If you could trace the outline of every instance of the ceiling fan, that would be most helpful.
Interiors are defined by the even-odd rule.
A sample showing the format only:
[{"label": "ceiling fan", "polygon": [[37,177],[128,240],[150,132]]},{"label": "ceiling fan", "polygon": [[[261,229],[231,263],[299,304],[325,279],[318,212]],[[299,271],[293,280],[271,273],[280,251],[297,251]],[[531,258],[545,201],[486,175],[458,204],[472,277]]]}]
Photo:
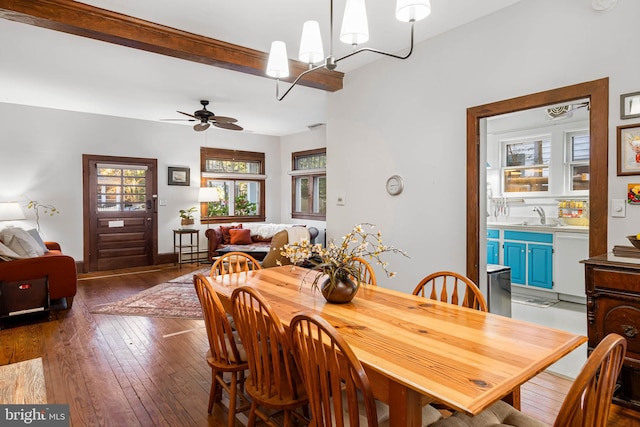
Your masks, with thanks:
[{"label": "ceiling fan", "polygon": [[203,131],[209,128],[211,124],[220,128],[239,131],[243,130],[243,128],[236,124],[237,119],[230,117],[218,116],[205,108],[209,104],[209,100],[201,100],[202,109],[196,111],[192,114],[187,113],[180,111],[176,111],[179,113],[191,117],[190,119],[164,119],[167,120],[196,121],[200,122],[194,125],[194,130],[198,132]]},{"label": "ceiling fan", "polygon": [[585,107],[590,108],[590,103],[587,101],[582,103],[574,104],[568,104],[547,108],[546,112],[550,120],[554,120],[558,119],[571,117],[574,111]]}]

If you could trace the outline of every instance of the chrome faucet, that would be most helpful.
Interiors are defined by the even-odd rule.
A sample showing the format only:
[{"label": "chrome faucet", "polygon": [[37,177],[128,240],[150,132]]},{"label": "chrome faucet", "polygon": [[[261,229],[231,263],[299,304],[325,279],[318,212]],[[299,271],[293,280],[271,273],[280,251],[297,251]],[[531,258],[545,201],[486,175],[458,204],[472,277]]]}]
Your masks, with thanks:
[{"label": "chrome faucet", "polygon": [[540,220],[541,224],[546,224],[546,218],[545,213],[542,207],[538,206],[537,206],[533,208],[533,211],[537,213],[540,217]]}]

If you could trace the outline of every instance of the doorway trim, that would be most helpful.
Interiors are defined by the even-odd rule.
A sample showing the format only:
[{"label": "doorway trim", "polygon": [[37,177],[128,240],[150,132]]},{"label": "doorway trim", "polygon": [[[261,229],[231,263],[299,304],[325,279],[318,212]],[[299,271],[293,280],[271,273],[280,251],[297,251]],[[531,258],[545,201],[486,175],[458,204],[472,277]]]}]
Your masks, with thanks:
[{"label": "doorway trim", "polygon": [[609,77],[523,96],[469,108],[467,110],[467,194],[471,196],[467,198],[467,250],[466,275],[479,284],[480,272],[480,186],[480,120],[489,117],[586,98],[590,99],[590,180],[589,187],[590,201],[589,256],[607,253],[608,178],[608,133],[609,103]]}]

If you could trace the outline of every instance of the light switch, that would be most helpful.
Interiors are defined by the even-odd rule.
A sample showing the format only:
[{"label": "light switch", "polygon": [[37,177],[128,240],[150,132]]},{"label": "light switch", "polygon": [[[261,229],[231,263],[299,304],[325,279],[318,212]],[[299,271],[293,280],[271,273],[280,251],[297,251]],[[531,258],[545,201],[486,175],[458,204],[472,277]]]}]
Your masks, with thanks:
[{"label": "light switch", "polygon": [[612,199],[611,204],[611,216],[614,217],[625,217],[626,215],[626,203],[624,199]]},{"label": "light switch", "polygon": [[159,201],[159,205],[162,206],[166,206],[167,204],[167,200],[165,199],[160,199]]},{"label": "light switch", "polygon": [[336,197],[336,205],[339,206],[344,206],[345,204],[345,197],[344,195],[340,195]]}]

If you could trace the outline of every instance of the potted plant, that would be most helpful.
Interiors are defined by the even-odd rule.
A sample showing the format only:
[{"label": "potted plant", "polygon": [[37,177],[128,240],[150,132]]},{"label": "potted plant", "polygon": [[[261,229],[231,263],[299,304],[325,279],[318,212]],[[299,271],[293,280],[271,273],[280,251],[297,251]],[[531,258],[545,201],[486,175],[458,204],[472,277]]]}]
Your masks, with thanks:
[{"label": "potted plant", "polygon": [[35,200],[29,200],[27,207],[27,209],[33,209],[35,213],[37,227],[37,231],[40,232],[40,222],[39,224],[40,216],[40,209],[46,215],[53,216],[61,212],[52,205],[48,204],[42,204]]},{"label": "potted plant", "polygon": [[[365,282],[362,276],[366,273],[358,267],[355,262],[356,258],[375,260],[376,264],[380,265],[388,277],[394,277],[396,273],[388,270],[388,263],[381,260],[380,255],[387,252],[396,253],[408,257],[405,252],[392,246],[387,246],[382,243],[380,230],[374,233],[366,230],[365,228],[372,229],[376,226],[366,223],[355,225],[349,234],[342,237],[342,242],[338,245],[331,241],[326,249],[319,244],[311,244],[305,240],[295,243],[285,245],[282,254],[294,264],[305,262],[311,264],[310,270],[316,273],[311,287],[320,290],[327,301],[334,303],[345,303],[351,301],[355,295],[360,285]],[[326,277],[320,285],[321,277]]]},{"label": "potted plant", "polygon": [[183,209],[179,210],[179,215],[181,219],[181,224],[184,228],[186,226],[193,225],[194,223],[193,213],[197,211],[197,209],[195,206],[188,209]]}]

